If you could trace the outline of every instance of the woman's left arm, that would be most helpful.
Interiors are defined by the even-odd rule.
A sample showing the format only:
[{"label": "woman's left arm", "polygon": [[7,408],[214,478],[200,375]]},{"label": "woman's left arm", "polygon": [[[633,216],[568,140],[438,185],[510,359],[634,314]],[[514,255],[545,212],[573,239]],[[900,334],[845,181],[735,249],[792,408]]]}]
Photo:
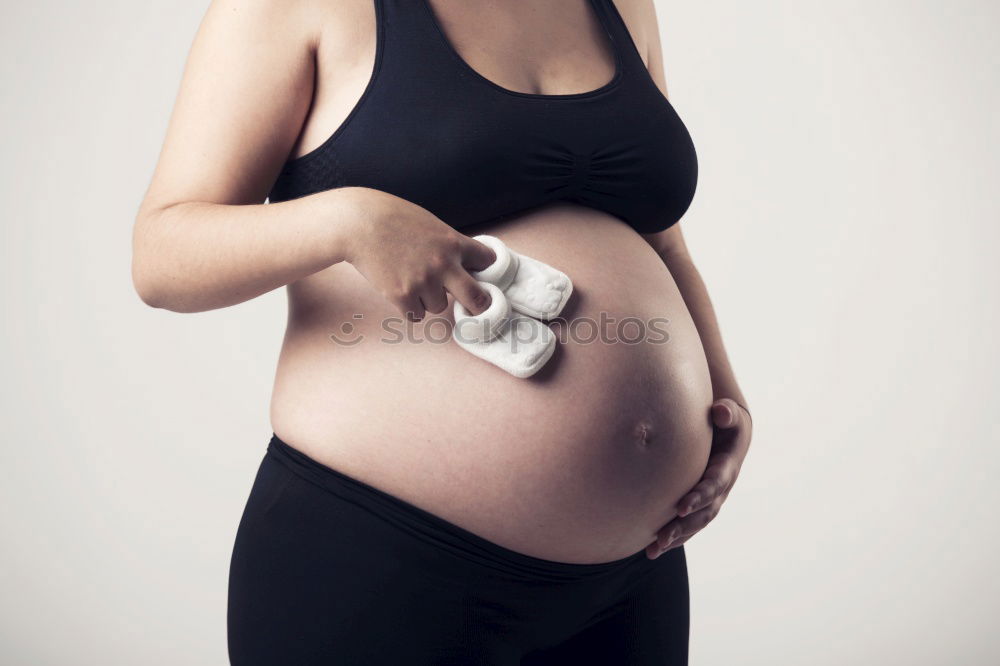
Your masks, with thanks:
[{"label": "woman's left arm", "polygon": [[[652,234],[643,234],[644,239],[653,247],[669,269],[693,319],[707,357],[713,391],[713,402],[709,412],[714,428],[711,453],[703,477],[676,505],[678,515],[658,531],[656,540],[646,547],[647,557],[654,559],[668,550],[681,545],[715,518],[738,476],[749,449],[752,431],[752,424],[747,402],[736,380],[723,343],[717,319],[706,287],[688,252],[679,223],[663,231]],[[644,28],[648,68],[651,76],[666,98],[667,93],[661,44],[653,0],[635,0],[633,8],[637,20]]]},{"label": "woman's left arm", "polygon": [[667,230],[644,237],[656,250],[671,272],[699,333],[707,357],[713,391],[713,401],[709,414],[715,427],[709,460],[701,480],[676,505],[678,516],[662,527],[657,534],[657,540],[647,546],[647,556],[654,559],[667,550],[681,545],[715,518],[738,476],[750,445],[752,425],[747,402],[738,385],[724,347],[718,323],[706,287],[685,246],[678,224]]}]

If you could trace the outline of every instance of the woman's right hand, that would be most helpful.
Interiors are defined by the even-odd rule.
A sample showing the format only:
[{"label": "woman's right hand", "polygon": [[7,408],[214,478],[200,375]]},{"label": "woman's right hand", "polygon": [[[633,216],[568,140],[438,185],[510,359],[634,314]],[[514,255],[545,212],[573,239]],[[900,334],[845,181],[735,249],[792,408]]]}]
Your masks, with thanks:
[{"label": "woman's right hand", "polygon": [[382,295],[392,303],[411,321],[420,321],[426,312],[441,313],[448,307],[448,292],[472,314],[480,314],[490,305],[490,296],[470,274],[468,270],[483,270],[497,260],[494,251],[486,245],[459,232],[422,207],[397,196],[382,191],[366,189],[361,207],[366,213],[356,218],[360,221],[352,230],[346,243],[345,260],[356,268]]}]

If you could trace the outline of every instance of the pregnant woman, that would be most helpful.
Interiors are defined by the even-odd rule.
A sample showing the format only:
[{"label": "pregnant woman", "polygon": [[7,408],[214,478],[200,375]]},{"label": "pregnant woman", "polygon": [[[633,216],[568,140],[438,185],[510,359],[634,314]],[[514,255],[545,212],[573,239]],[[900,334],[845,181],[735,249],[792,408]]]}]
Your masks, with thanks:
[{"label": "pregnant woman", "polygon": [[[227,307],[287,284],[289,314],[270,410],[273,429],[237,532],[229,578],[228,639],[232,664],[487,664],[491,665],[684,664],[688,649],[688,581],[683,543],[715,517],[750,448],[750,419],[724,350],[709,298],[676,224],[695,195],[697,162],[691,138],[666,96],[653,0],[341,0],[214,0],[197,32],[155,174],[135,222],[133,277],[139,295],[151,306],[187,313]],[[472,273],[488,267],[497,255],[478,235],[495,236],[511,249],[567,273],[574,294],[551,327],[559,339],[557,351],[537,374],[520,379],[470,354],[449,337],[455,301],[476,315],[492,301]]]}]

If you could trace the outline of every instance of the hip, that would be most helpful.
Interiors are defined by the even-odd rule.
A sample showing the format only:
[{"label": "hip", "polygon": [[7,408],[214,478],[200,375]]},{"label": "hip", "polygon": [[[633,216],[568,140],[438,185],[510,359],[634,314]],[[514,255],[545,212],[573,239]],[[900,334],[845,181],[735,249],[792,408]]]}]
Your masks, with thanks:
[{"label": "hip", "polygon": [[322,464],[274,436],[260,466],[237,533],[230,570],[228,623],[230,653],[233,664],[280,663],[314,663],[335,657],[345,663],[529,663],[533,653],[545,664],[562,655],[569,659],[590,634],[621,657],[630,649],[658,659],[667,653],[687,654],[687,570],[682,547],[650,562],[642,552],[596,564],[573,564],[533,557],[506,548],[390,494]]}]

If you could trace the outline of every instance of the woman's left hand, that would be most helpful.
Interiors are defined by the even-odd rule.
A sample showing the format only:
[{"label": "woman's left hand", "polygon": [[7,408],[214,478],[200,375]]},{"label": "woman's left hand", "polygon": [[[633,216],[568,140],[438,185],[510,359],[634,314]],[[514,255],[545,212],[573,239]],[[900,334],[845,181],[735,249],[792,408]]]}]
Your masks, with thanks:
[{"label": "woman's left hand", "polygon": [[710,412],[714,427],[711,453],[702,479],[677,504],[678,515],[657,532],[657,539],[645,548],[648,559],[655,559],[668,550],[680,546],[715,518],[738,476],[749,447],[752,429],[749,414],[732,399],[723,398],[713,402]]}]

